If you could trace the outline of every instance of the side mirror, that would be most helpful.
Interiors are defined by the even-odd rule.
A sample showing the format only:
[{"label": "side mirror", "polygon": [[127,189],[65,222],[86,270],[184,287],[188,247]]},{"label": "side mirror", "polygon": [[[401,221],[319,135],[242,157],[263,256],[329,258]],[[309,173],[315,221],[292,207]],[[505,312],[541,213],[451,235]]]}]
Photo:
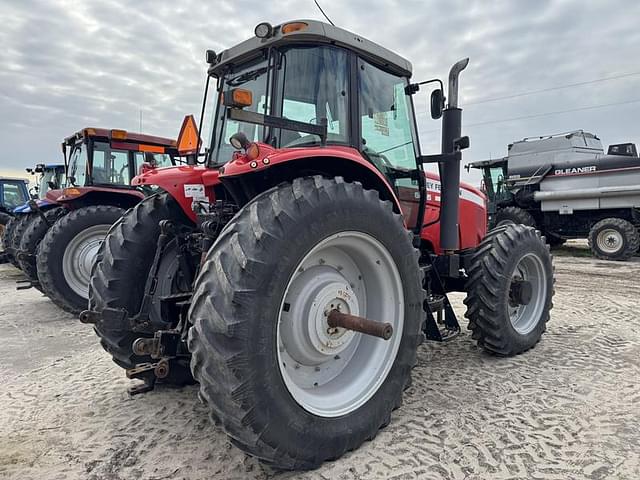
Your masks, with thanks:
[{"label": "side mirror", "polygon": [[443,112],[444,104],[444,95],[442,89],[436,89],[431,93],[430,102],[430,107],[431,115],[432,119],[437,119],[441,118]]}]

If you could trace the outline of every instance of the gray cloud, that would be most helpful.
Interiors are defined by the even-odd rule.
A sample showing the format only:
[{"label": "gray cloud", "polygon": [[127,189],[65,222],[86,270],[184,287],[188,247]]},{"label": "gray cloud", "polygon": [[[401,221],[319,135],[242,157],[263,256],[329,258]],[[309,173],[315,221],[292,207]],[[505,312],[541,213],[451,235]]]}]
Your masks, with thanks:
[{"label": "gray cloud", "polygon": [[[26,167],[36,162],[58,160],[60,139],[86,125],[138,130],[140,109],[143,113],[143,131],[175,137],[184,113],[199,113],[205,77],[204,50],[221,50],[252,35],[253,26],[264,19],[275,24],[294,18],[321,18],[311,0],[266,2],[244,0],[205,2],[194,1],[168,2],[144,0],[128,3],[123,0],[49,1],[27,0],[0,4],[3,27],[0,31],[0,110],[2,117],[0,140],[4,146],[0,168]],[[462,80],[462,103],[481,100],[631,72],[640,72],[640,31],[636,22],[640,15],[640,3],[626,1],[586,2],[575,0],[517,1],[419,0],[354,1],[344,2],[324,0],[322,4],[335,23],[384,45],[412,60],[416,79],[446,76],[450,64],[466,55],[472,61]],[[640,142],[640,103],[498,123],[476,124],[581,107],[640,99],[640,75],[467,107],[463,115],[473,144],[464,161],[505,155],[507,144],[523,137],[583,128],[599,134],[605,144],[627,141]],[[426,96],[417,98],[422,144],[427,153],[439,149],[439,125],[427,118]]]}]

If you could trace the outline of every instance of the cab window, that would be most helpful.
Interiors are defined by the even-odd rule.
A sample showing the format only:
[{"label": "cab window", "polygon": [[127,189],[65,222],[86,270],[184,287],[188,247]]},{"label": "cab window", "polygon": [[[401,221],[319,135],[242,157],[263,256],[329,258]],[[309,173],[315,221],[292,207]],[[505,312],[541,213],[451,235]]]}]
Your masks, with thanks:
[{"label": "cab window", "polygon": [[[347,118],[348,106],[348,56],[345,51],[334,47],[321,46],[323,47],[297,47],[283,51],[279,66],[279,82],[278,89],[282,112],[282,117],[301,122],[319,125],[327,121],[327,143],[349,143]],[[279,147],[297,147],[318,145],[321,141],[320,136],[282,129],[276,134]]]},{"label": "cab window", "polygon": [[106,184],[129,185],[131,180],[130,176],[129,161],[129,151],[112,149],[109,144],[100,142],[95,142],[94,147],[92,167],[92,180],[94,184]]},{"label": "cab window", "polygon": [[384,71],[360,59],[359,64],[360,117],[362,134],[362,145],[364,153],[368,155],[372,162],[384,173],[390,167],[395,168],[416,169],[416,157],[412,135],[412,120],[409,96],[405,94],[407,80]]}]

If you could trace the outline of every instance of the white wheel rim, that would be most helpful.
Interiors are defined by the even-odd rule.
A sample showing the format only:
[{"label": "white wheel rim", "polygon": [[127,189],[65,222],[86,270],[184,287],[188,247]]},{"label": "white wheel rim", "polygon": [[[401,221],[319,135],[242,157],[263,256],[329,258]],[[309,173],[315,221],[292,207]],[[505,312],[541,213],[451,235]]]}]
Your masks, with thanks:
[{"label": "white wheel rim", "polygon": [[[399,271],[389,252],[378,240],[362,232],[348,231],[333,235],[316,244],[298,265],[287,286],[281,305],[277,328],[277,345],[279,369],[287,389],[297,403],[309,412],[322,417],[337,417],[350,413],[365,404],[378,390],[386,378],[396,358],[402,337],[404,316],[404,293]],[[329,329],[326,320],[326,313],[337,306],[342,312],[391,323],[394,331],[390,340],[386,340],[343,329]]]},{"label": "white wheel rim", "polygon": [[545,308],[547,293],[547,286],[544,266],[540,257],[533,253],[528,253],[520,259],[512,275],[512,282],[523,280],[529,282],[531,286],[531,299],[528,304],[517,304],[508,299],[507,305],[510,321],[514,329],[521,335],[525,335],[531,332],[539,323]]},{"label": "white wheel rim", "polygon": [[614,254],[618,252],[622,247],[624,240],[622,235],[617,229],[608,228],[599,232],[596,240],[598,248],[602,251],[609,254]]},{"label": "white wheel rim", "polygon": [[107,233],[111,225],[94,225],[78,233],[69,243],[65,249],[62,260],[63,274],[66,281],[71,290],[82,298],[88,299],[88,294],[91,269],[99,248]]}]

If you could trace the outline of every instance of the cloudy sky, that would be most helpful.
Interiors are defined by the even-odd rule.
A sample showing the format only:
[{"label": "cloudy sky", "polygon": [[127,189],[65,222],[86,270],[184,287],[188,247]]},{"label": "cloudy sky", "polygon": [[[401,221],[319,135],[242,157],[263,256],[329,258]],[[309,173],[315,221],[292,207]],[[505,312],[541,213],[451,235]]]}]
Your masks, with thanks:
[{"label": "cloudy sky", "polygon": [[[437,76],[445,79],[450,64],[467,55],[472,61],[462,77],[461,103],[465,106],[463,131],[471,137],[472,148],[465,153],[465,162],[506,155],[506,144],[525,137],[582,129],[597,133],[605,145],[627,141],[640,142],[640,2],[633,0],[524,0],[518,1],[414,0],[321,0],[325,10],[335,23],[394,50],[413,62],[416,81]],[[244,0],[222,1],[99,0],[73,1],[0,0],[0,111],[1,171],[22,169],[35,163],[61,160],[60,139],[87,125],[139,131],[141,111],[145,133],[176,137],[184,113],[199,114],[205,77],[204,50],[220,51],[252,35],[255,24],[265,20],[275,24],[296,18],[322,19],[312,0]],[[426,97],[418,98],[419,124],[424,153],[436,153],[439,148],[439,124],[426,116]]]}]

